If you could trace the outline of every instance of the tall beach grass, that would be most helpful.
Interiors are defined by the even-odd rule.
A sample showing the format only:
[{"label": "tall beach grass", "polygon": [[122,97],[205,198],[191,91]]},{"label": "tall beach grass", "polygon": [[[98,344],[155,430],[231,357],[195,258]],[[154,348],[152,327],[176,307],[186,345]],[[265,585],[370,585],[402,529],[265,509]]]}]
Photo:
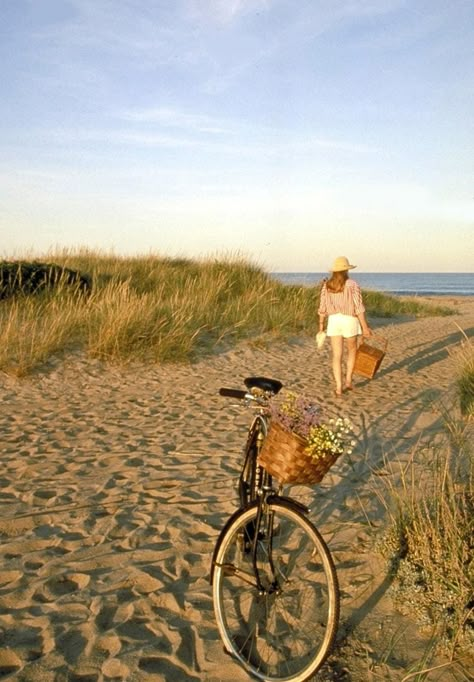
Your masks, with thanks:
[{"label": "tall beach grass", "polygon": [[463,415],[470,419],[474,419],[474,345],[471,339],[462,331],[464,338],[456,354],[457,364],[456,383],[459,394],[461,411]]},{"label": "tall beach grass", "polygon": [[[406,461],[386,461],[385,468],[389,475],[381,479],[384,483],[380,496],[386,508],[388,521],[387,532],[381,544],[382,550],[389,559],[395,586],[393,591],[400,604],[412,614],[417,613],[421,621],[435,629],[436,648],[448,652],[451,659],[467,656],[474,665],[474,464],[473,422],[460,411],[459,384],[450,396],[445,396],[438,410],[445,430],[433,444],[415,447]],[[474,398],[470,384],[470,401]],[[464,373],[461,365],[459,375]]]},{"label": "tall beach grass", "polygon": [[[198,260],[161,257],[157,255],[124,257],[83,249],[74,251],[58,251],[36,259],[73,269],[91,277],[93,284],[92,294],[87,297],[73,295],[65,285],[31,296],[17,296],[0,301],[0,370],[23,376],[53,356],[75,349],[94,357],[114,362],[143,361],[150,362],[188,361],[246,338],[260,341],[299,334],[315,334],[319,288],[283,285],[257,265],[239,256],[210,257]],[[446,314],[449,310],[367,291],[366,302],[368,315],[382,317],[404,314]]]}]

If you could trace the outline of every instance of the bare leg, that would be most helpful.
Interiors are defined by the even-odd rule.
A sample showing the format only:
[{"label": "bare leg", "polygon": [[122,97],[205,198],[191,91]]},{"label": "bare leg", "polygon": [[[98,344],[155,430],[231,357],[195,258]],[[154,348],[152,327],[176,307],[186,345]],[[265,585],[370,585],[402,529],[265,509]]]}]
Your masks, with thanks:
[{"label": "bare leg", "polygon": [[336,394],[342,394],[342,367],[343,345],[343,336],[331,336],[332,356],[332,368],[335,381],[336,385]]},{"label": "bare leg", "polygon": [[352,387],[352,379],[354,368],[356,356],[357,346],[357,335],[346,339],[347,348],[346,371],[346,387]]}]

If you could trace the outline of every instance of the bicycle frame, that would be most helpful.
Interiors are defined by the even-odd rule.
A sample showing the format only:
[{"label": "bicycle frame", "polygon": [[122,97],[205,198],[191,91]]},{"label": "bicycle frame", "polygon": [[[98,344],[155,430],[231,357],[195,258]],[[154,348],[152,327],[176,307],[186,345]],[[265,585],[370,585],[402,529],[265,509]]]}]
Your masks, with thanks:
[{"label": "bicycle frame", "polygon": [[[255,526],[259,529],[263,512],[269,499],[276,494],[272,486],[272,477],[257,462],[258,454],[268,431],[268,413],[266,403],[257,400],[258,410],[249,429],[245,449],[244,461],[239,478],[238,488],[241,507],[238,513],[252,505],[258,504],[257,522]],[[260,385],[266,389],[277,393],[282,386],[280,382],[263,378],[249,378],[245,382],[250,391],[253,385]],[[258,531],[253,533],[252,544],[252,560],[256,582],[259,591],[264,589],[261,582],[257,565],[257,551]],[[244,391],[232,389],[221,389],[220,394],[241,399],[257,399],[250,394]],[[220,541],[231,521],[236,517],[235,513],[221,531],[213,556],[210,579],[211,585],[213,580],[216,552],[220,546]],[[270,544],[269,557],[272,572],[275,579],[275,573],[271,556],[271,546]],[[288,498],[288,503],[298,509],[300,505]],[[271,543],[272,533],[272,527],[266,530]]]},{"label": "bicycle frame", "polygon": [[239,478],[239,496],[241,505],[245,505],[254,500],[255,498],[254,492],[264,484],[267,486],[271,485],[268,475],[257,464],[257,457],[267,433],[267,418],[262,411],[255,416],[250,428],[246,442],[244,463]]}]

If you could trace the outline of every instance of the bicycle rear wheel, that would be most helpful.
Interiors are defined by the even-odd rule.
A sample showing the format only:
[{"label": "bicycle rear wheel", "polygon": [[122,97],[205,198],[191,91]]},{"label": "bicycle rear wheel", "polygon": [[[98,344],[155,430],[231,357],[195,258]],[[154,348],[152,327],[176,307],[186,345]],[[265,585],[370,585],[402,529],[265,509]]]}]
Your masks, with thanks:
[{"label": "bicycle rear wheel", "polygon": [[260,581],[258,586],[253,563],[253,554],[249,547],[248,527],[256,527],[258,516],[258,504],[243,510],[234,516],[218,542],[214,556],[213,596],[216,619],[226,650],[234,656],[251,675],[266,681],[302,682],[308,679],[320,668],[329,652],[336,634],[339,614],[339,592],[335,568],[327,546],[316,528],[300,512],[281,500],[273,500],[267,504],[259,524],[256,545],[256,564]]}]

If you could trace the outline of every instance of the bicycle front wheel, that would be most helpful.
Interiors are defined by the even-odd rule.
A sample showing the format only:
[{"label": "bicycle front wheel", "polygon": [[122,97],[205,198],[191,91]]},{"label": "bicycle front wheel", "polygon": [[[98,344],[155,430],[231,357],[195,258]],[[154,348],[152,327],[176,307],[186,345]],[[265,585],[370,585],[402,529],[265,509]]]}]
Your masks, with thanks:
[{"label": "bicycle front wheel", "polygon": [[[258,504],[243,510],[234,517],[216,548],[214,559],[213,597],[217,624],[226,650],[234,656],[250,674],[264,681],[302,682],[309,679],[322,665],[332,646],[336,633],[339,614],[339,592],[335,568],[327,546],[314,525],[296,509],[279,499],[268,503],[258,520]],[[249,537],[249,529],[258,537]]]}]

